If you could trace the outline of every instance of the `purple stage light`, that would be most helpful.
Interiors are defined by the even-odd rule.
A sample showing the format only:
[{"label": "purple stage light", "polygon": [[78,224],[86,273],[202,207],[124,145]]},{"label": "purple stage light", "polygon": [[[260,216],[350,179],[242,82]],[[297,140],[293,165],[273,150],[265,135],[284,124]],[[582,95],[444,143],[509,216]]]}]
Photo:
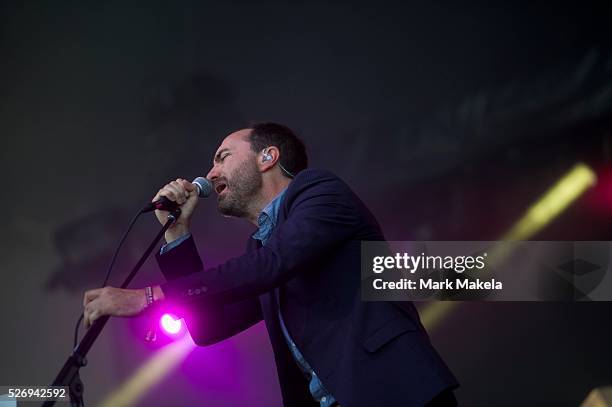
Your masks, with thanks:
[{"label": "purple stage light", "polygon": [[161,317],[160,321],[160,325],[164,332],[173,335],[180,333],[182,329],[182,323],[181,319],[179,319],[170,314],[166,313]]}]

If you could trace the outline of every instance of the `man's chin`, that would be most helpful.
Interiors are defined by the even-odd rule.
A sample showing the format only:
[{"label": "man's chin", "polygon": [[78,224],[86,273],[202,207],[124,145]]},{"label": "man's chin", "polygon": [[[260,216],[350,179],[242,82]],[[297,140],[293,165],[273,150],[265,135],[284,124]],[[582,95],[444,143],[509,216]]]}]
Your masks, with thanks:
[{"label": "man's chin", "polygon": [[223,209],[223,208],[228,206],[227,203],[227,197],[223,194],[217,196],[217,203],[218,209],[221,213]]},{"label": "man's chin", "polygon": [[219,213],[222,215],[227,216],[231,216],[231,208],[226,207],[222,202],[218,202],[217,208]]},{"label": "man's chin", "polygon": [[224,197],[219,197],[218,202],[218,210],[220,214],[226,217],[242,217],[243,215],[242,211],[240,211],[234,206],[225,199],[222,198]]}]

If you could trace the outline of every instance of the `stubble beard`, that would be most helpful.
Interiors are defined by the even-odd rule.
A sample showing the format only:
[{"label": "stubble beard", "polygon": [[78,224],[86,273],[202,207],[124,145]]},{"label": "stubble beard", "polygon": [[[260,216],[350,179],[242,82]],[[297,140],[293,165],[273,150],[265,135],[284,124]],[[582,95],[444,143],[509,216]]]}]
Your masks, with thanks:
[{"label": "stubble beard", "polygon": [[257,194],[261,189],[263,182],[261,174],[258,169],[255,160],[245,160],[227,179],[227,191],[223,195],[218,197],[218,209],[221,214],[232,217],[247,218],[251,216],[249,209]]}]

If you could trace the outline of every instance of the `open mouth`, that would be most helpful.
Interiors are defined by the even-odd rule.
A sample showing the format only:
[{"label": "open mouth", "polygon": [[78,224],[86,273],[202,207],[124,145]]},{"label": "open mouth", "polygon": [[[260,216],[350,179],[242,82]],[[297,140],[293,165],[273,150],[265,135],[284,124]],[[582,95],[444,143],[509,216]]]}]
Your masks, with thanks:
[{"label": "open mouth", "polygon": [[223,181],[221,181],[215,184],[215,191],[217,194],[221,194],[227,187],[227,184]]}]

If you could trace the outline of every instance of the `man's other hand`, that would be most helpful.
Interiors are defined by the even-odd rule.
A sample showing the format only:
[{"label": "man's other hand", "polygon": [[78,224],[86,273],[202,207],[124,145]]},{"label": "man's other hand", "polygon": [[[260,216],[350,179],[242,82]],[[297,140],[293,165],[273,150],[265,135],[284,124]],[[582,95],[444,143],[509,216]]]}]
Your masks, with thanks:
[{"label": "man's other hand", "polygon": [[105,315],[126,317],[138,315],[147,307],[145,289],[123,289],[107,286],[107,287],[91,290],[85,292],[83,301],[84,309],[84,324],[86,328],[89,328],[95,320]]}]

